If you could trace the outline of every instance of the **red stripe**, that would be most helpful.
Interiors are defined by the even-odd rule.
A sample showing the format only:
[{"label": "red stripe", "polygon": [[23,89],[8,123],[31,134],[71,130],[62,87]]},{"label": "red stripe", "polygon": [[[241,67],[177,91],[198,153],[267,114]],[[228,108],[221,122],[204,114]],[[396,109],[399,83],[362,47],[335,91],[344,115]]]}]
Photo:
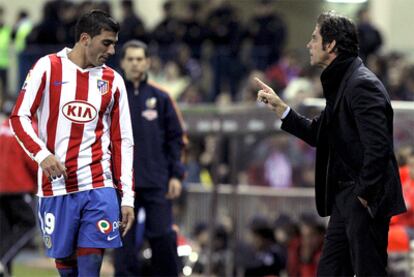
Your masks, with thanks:
[{"label": "red stripe", "polygon": [[55,262],[56,268],[59,269],[67,269],[76,268],[77,266],[77,261],[76,259],[64,260],[57,260],[56,258]]},{"label": "red stripe", "polygon": [[[62,80],[62,66],[61,59],[55,54],[49,56],[51,63],[51,70],[49,88],[49,117],[47,123],[47,140],[46,145],[49,151],[54,154],[55,152],[55,143],[56,137],[57,123],[59,115],[59,111],[61,91],[61,85],[55,85],[56,83],[60,83]],[[45,196],[53,196],[52,183],[44,176],[42,179],[42,191]]]},{"label": "red stripe", "polygon": [[77,256],[94,255],[99,255],[103,256],[104,254],[104,249],[102,248],[82,248],[78,247],[77,250]]},{"label": "red stripe", "polygon": [[101,163],[103,154],[102,147],[101,139],[103,134],[103,122],[102,124],[104,114],[110,102],[111,98],[112,84],[113,84],[114,74],[113,70],[106,68],[104,68],[102,79],[108,81],[109,83],[108,89],[108,93],[103,94],[101,98],[101,103],[97,125],[95,131],[95,141],[92,146],[92,162],[91,166],[92,180],[92,184],[94,188],[103,186],[104,177],[103,172],[102,164]]},{"label": "red stripe", "polygon": [[41,102],[41,101],[43,94],[44,89],[46,84],[46,72],[44,72],[42,76],[41,84],[39,87],[38,91],[37,91],[35,99],[30,110],[32,117],[34,116]]},{"label": "red stripe", "polygon": [[50,101],[49,106],[49,116],[47,124],[47,147],[53,154],[55,151],[55,144],[57,124],[58,119],[59,115],[59,111],[61,91],[62,86],[57,84],[62,82],[62,66],[61,59],[55,54],[49,56],[51,63],[51,72],[49,88],[49,97]]},{"label": "red stripe", "polygon": [[112,121],[111,122],[111,126],[110,131],[111,129],[112,163],[113,168],[115,185],[117,186],[120,191],[122,191],[122,185],[120,181],[121,173],[121,162],[122,158],[121,153],[121,135],[120,124],[119,103],[120,91],[117,89],[114,96],[114,105],[111,114]]},{"label": "red stripe", "polygon": [[[67,173],[68,177],[66,181],[66,188],[67,192],[74,192],[79,190],[77,176],[79,151],[82,141],[84,129],[84,124],[81,124],[72,122],[70,134],[70,138],[67,151],[65,164],[67,169]],[[77,69],[76,88],[76,93],[75,100],[80,100],[87,101],[88,97],[89,76],[89,72],[82,73]]]},{"label": "red stripe", "polygon": [[[42,148],[33,140],[31,136],[26,133],[21,122],[18,114],[26,92],[21,91],[19,95],[15,106],[10,117],[11,124],[14,132],[27,150],[35,156]],[[30,118],[32,119],[34,114],[36,111],[40,102],[41,96],[44,90],[46,81],[46,76],[44,72],[41,81],[41,83],[36,94],[35,102],[33,104],[31,108],[31,114]]]}]

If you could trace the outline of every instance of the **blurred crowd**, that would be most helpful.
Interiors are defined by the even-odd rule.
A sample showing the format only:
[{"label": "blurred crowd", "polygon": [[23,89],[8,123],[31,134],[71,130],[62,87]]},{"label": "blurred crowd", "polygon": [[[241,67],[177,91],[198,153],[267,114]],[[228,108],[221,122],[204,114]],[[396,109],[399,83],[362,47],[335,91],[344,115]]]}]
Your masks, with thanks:
[{"label": "blurred crowd", "polygon": [[[313,97],[321,99],[320,70],[309,66],[309,58],[304,45],[300,50],[286,48],[290,30],[275,0],[258,0],[248,19],[240,18],[240,10],[230,1],[209,1],[191,0],[184,2],[169,0],[163,4],[163,17],[155,27],[150,29],[136,12],[139,1],[125,0],[118,2],[121,8],[119,41],[118,48],[131,39],[138,39],[148,43],[151,60],[150,78],[166,89],[182,107],[203,103],[215,103],[219,105],[231,105],[235,104],[256,105],[257,88],[253,77],[261,78],[271,85],[286,102],[294,108],[299,109],[304,99]],[[102,9],[112,14],[112,6],[106,1],[50,1],[44,3],[42,20],[36,23],[32,22],[28,9],[19,11],[14,26],[6,26],[3,21],[6,6],[0,9],[0,80],[2,89],[1,98],[13,101],[18,91],[8,91],[7,77],[10,60],[10,45],[13,45],[18,58],[18,82],[20,87],[33,63],[41,56],[74,44],[74,28],[78,14],[93,9]],[[245,154],[253,159],[246,161],[240,156],[238,181],[256,185],[276,187],[313,186],[313,150],[303,143],[279,134],[275,137],[250,137],[243,141]],[[414,100],[414,64],[401,52],[383,52],[381,47],[384,43],[381,33],[370,21],[368,7],[362,7],[356,15],[360,45],[360,55],[368,66],[387,87],[392,100]],[[214,137],[191,141],[189,157],[190,168],[189,181],[199,182],[201,178],[212,178],[207,174],[215,155],[209,150],[220,148],[221,181],[229,183],[229,141],[217,142]],[[119,57],[115,56],[108,62],[112,67],[118,68]]]},{"label": "blurred crowd", "polygon": [[[124,0],[119,2],[122,13],[120,18],[121,28],[118,46],[131,39],[139,39],[149,44],[152,58],[152,78],[167,88],[178,102],[190,104],[215,101],[234,102],[255,102],[255,87],[250,76],[261,76],[272,85],[291,104],[295,106],[305,97],[321,97],[321,89],[319,83],[319,71],[308,66],[308,56],[301,50],[287,49],[286,44],[290,32],[282,14],[278,14],[277,2],[273,0],[258,0],[249,19],[240,18],[240,13],[231,1],[212,1],[204,2],[197,0],[188,1],[183,4],[176,1],[166,1],[163,6],[163,19],[152,29],[147,28],[144,21],[135,13],[137,1]],[[3,21],[6,7],[0,8],[0,63],[3,92],[7,87],[5,75],[8,67],[7,48],[13,41],[16,52],[21,55],[20,63],[34,61],[52,48],[59,49],[64,45],[70,46],[74,45],[74,28],[78,14],[97,8],[111,13],[112,8],[109,2],[103,1],[50,1],[44,3],[42,20],[36,23],[32,22],[28,9],[19,11],[13,26],[6,26]],[[358,25],[360,45],[360,55],[387,86],[393,100],[414,100],[414,65],[405,59],[404,54],[396,52],[386,53],[381,52],[383,40],[380,32],[370,21],[368,8],[362,8],[356,16]],[[114,67],[118,66],[116,56],[111,62]],[[24,79],[25,72],[21,70],[19,78]]]}]

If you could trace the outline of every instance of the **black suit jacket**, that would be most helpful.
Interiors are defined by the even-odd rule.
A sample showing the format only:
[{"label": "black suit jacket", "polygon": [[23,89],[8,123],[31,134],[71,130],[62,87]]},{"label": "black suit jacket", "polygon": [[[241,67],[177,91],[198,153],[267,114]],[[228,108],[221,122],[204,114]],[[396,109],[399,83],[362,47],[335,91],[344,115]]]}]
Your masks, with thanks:
[{"label": "black suit jacket", "polygon": [[[306,118],[291,110],[282,123],[282,129],[300,138],[312,146],[316,146],[316,165],[315,180],[316,202],[318,213],[322,216],[330,215],[335,195],[338,178],[333,171],[332,163],[338,163],[340,158],[341,164],[351,177],[355,183],[354,187],[355,197],[359,196],[367,200],[372,216],[388,217],[401,213],[406,210],[403,198],[397,163],[394,153],[393,144],[393,112],[387,92],[383,85],[373,73],[364,66],[360,58],[356,58],[350,65],[341,81],[331,117],[328,124],[327,116],[325,110],[317,117],[312,120]],[[332,155],[334,149],[336,155]]]}]

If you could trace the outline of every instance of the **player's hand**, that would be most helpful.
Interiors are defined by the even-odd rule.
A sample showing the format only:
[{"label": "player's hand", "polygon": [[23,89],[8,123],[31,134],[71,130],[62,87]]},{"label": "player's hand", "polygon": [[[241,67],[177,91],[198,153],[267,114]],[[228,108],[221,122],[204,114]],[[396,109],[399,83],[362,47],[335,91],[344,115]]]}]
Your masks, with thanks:
[{"label": "player's hand", "polygon": [[182,189],[182,185],[180,180],[176,178],[171,178],[169,181],[168,187],[168,191],[166,195],[166,198],[169,199],[174,199],[180,196],[181,194]]},{"label": "player's hand", "polygon": [[40,166],[48,179],[51,181],[54,179],[59,178],[63,176],[66,180],[67,176],[66,169],[64,165],[53,155],[48,155],[40,164]]},{"label": "player's hand", "polygon": [[258,92],[257,97],[258,101],[260,101],[266,104],[271,110],[275,111],[278,117],[281,118],[283,114],[288,107],[288,105],[284,102],[281,99],[274,91],[274,90],[258,78],[256,76],[255,80],[260,89]]},{"label": "player's hand", "polygon": [[122,217],[121,226],[122,236],[124,237],[131,228],[135,219],[135,215],[134,208],[129,206],[122,206],[121,209]]}]

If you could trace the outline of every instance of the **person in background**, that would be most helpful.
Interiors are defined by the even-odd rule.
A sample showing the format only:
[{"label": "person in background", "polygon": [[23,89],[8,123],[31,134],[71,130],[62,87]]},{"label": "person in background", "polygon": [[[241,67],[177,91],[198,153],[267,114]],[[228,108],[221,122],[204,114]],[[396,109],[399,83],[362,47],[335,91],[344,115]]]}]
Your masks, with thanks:
[{"label": "person in background", "polygon": [[[8,120],[3,120],[0,127],[0,276],[3,271],[6,276],[12,276],[12,262],[17,253],[34,237],[36,223],[34,213],[32,207],[32,197],[36,190],[36,179],[37,165],[22,149],[15,138],[11,130]],[[11,111],[8,105],[9,101],[4,101],[3,110],[9,116]],[[37,126],[34,120],[33,125],[34,130],[37,130]]]},{"label": "person in background", "polygon": [[370,56],[374,54],[379,50],[383,43],[382,36],[380,32],[372,23],[369,14],[368,8],[364,7],[357,12],[357,17],[358,21],[357,25],[357,29],[359,44],[359,54],[362,60],[366,62]]},{"label": "person in background", "polygon": [[139,39],[143,41],[148,41],[148,36],[144,24],[139,16],[136,15],[135,11],[134,2],[131,0],[123,0],[121,3],[122,16],[123,20],[121,23],[121,25],[119,37],[119,41],[121,45],[127,41],[131,39]]},{"label": "person in background", "polygon": [[314,214],[303,213],[300,217],[299,223],[300,235],[298,243],[291,246],[288,250],[288,276],[295,277],[299,277],[316,276],[318,263],[321,255],[325,231],[325,227],[324,223],[319,221]]},{"label": "person in background", "polygon": [[[176,235],[173,229],[172,200],[180,196],[182,189],[181,183],[185,173],[183,164],[181,160],[181,155],[186,141],[181,114],[168,93],[149,80],[147,72],[150,65],[147,46],[143,41],[132,40],[125,43],[122,49],[120,65],[124,73],[130,108],[133,132],[136,146],[134,152],[134,173],[136,197],[135,202],[135,212],[137,213],[142,206],[145,212],[145,236],[148,240],[152,251],[152,267],[154,276],[179,276],[179,265],[177,252]],[[134,276],[139,275],[139,266],[137,260],[137,254],[141,243],[136,236],[137,226],[133,226],[133,231],[124,238],[124,244],[123,248],[115,250],[115,276]]]},{"label": "person in background", "polygon": [[245,276],[280,276],[281,272],[286,268],[286,258],[284,249],[276,241],[272,226],[267,219],[257,214],[250,222],[250,233],[252,248],[253,246],[254,255],[251,261],[247,265],[245,271]]},{"label": "person in background", "polygon": [[[10,123],[13,132],[28,155],[38,163],[38,213],[41,232],[47,255],[55,259],[56,266],[61,276],[99,276],[105,248],[116,248],[122,245],[121,236],[126,234],[131,227],[134,220],[134,198],[132,168],[133,152],[133,137],[127,95],[124,82],[121,76],[105,64],[109,57],[115,54],[115,46],[120,25],[106,13],[100,10],[94,10],[81,16],[76,25],[76,42],[73,49],[65,48],[59,52],[40,58],[29,72],[10,117]],[[39,129],[37,134],[30,124],[37,115]],[[120,210],[116,188],[122,193]]]}]

